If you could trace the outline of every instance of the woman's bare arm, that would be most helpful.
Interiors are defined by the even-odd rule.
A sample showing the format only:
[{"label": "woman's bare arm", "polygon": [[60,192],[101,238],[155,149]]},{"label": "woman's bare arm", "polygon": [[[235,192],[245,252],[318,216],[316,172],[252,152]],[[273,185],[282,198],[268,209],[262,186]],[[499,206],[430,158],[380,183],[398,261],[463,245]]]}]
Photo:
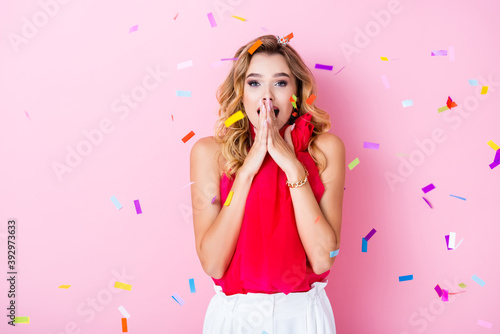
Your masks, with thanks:
[{"label": "woman's bare arm", "polygon": [[[192,184],[191,191],[194,229],[197,253],[204,271],[210,276],[219,280],[224,274],[234,254],[242,223],[247,197],[252,183],[253,177],[240,168],[237,173],[232,187],[233,195],[229,206],[221,206],[219,166],[215,156],[218,147],[211,137],[206,137],[197,141],[192,147],[190,157],[190,176]],[[217,195],[216,201],[211,205],[211,199]]]}]

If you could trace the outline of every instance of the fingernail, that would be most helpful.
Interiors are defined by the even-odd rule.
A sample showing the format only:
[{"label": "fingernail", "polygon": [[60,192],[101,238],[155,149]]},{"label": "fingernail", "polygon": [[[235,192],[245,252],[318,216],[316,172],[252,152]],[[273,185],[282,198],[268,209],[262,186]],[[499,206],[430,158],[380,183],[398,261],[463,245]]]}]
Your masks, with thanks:
[{"label": "fingernail", "polygon": [[291,130],[292,132],[295,127],[295,122],[292,126]]}]

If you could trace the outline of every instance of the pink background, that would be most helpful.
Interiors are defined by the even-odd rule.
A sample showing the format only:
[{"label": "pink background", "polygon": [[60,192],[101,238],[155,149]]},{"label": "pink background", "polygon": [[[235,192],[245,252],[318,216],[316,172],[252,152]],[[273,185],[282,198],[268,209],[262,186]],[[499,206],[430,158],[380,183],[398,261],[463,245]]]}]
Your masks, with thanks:
[{"label": "pink background", "polygon": [[[499,4],[493,0],[475,2],[402,0],[381,26],[372,14],[392,8],[389,1],[270,1],[250,0],[178,1],[72,1],[47,9],[53,13],[44,23],[42,4],[56,2],[45,0],[4,2],[0,21],[1,147],[1,216],[0,239],[2,277],[6,276],[7,219],[17,218],[17,316],[31,316],[30,325],[7,326],[7,281],[0,279],[1,333],[121,333],[121,314],[117,308],[122,304],[131,315],[128,324],[129,333],[201,333],[207,305],[215,292],[196,255],[191,211],[189,156],[192,145],[200,138],[212,135],[218,105],[214,93],[229,71],[230,62],[220,62],[220,58],[231,58],[239,47],[261,34],[294,35],[292,42],[314,74],[318,84],[317,105],[331,114],[332,129],[346,144],[346,162],[359,158],[360,164],[346,173],[341,252],[330,274],[326,290],[334,311],[338,333],[491,333],[499,331],[500,271],[495,267],[498,238],[500,167],[489,169],[495,153],[486,143],[491,140],[500,145]],[[59,179],[51,166],[55,163],[66,164],[67,149],[85,148],[85,132],[91,132],[108,119],[112,127],[84,158]],[[149,70],[169,73],[132,109],[120,101],[122,94],[138,93]],[[392,189],[384,176],[387,172],[397,174],[402,160],[417,162]],[[464,282],[467,290],[448,302],[441,302],[433,288],[437,283],[451,292],[463,290],[456,284]],[[447,251],[444,236],[456,231],[459,249]],[[373,227],[378,231],[368,243],[368,253],[361,253],[361,240]],[[132,292],[112,288],[114,280],[132,284]],[[454,56],[430,56],[432,50],[449,50],[454,47]],[[439,114],[449,96],[459,105]],[[425,156],[417,143],[423,141],[434,147]],[[363,141],[380,143],[380,150],[363,148]],[[16,48],[8,39],[22,36],[28,37]],[[314,69],[315,63],[333,65],[333,71]],[[206,15],[212,11],[218,26],[212,29]],[[124,207],[118,211],[109,198],[115,195]],[[192,97],[176,97],[176,90],[190,90]],[[433,142],[432,131],[443,132],[441,143]],[[349,56],[341,51],[348,44],[358,50]],[[30,34],[25,26],[37,20],[38,29]],[[478,319],[493,323],[491,330],[477,325]],[[432,182],[437,188],[426,194],[420,189]],[[191,60],[194,66],[178,70],[177,64]],[[482,288],[470,278],[477,275],[487,283]],[[139,199],[144,213],[137,215],[133,205]],[[413,274],[413,281],[399,282],[398,276]],[[186,303],[181,307],[172,297],[176,292]],[[192,130],[196,135],[184,144],[181,139]],[[380,76],[386,75],[391,86],[386,90]],[[402,100],[413,99],[413,106],[403,108]],[[196,293],[190,293],[189,278],[195,281]],[[482,85],[490,85],[487,95],[479,94]],[[478,79],[479,86],[470,86],[468,79]],[[67,290],[57,288],[64,283],[72,286]],[[363,41],[360,30],[370,33]],[[245,23],[230,16],[246,17]],[[432,209],[421,198],[429,199]],[[128,33],[137,24],[139,30]],[[94,299],[96,311],[89,305]]]}]

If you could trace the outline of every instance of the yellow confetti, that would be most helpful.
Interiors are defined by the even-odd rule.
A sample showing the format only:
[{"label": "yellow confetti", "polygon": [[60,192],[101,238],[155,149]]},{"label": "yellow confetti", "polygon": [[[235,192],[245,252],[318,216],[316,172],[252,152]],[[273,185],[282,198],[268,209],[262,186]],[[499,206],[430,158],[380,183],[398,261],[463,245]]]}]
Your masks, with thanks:
[{"label": "yellow confetti", "polygon": [[25,323],[29,324],[30,322],[30,317],[15,317],[14,319],[14,323]]},{"label": "yellow confetti", "polygon": [[226,200],[224,204],[224,206],[229,206],[232,199],[233,193],[233,191],[230,191]]},{"label": "yellow confetti", "polygon": [[440,108],[438,108],[438,112],[442,112],[449,109],[448,106],[444,106]]},{"label": "yellow confetti", "polygon": [[360,161],[358,160],[360,159],[356,158],[349,164],[349,169],[351,170],[358,165]]},{"label": "yellow confetti", "polygon": [[388,58],[386,57],[380,57],[382,61],[388,61]]},{"label": "yellow confetti", "polygon": [[467,286],[463,283],[459,283],[461,284],[457,284],[462,288],[466,288]]},{"label": "yellow confetti", "polygon": [[67,289],[72,285],[60,285],[59,288]]},{"label": "yellow confetti", "polygon": [[481,93],[482,94],[487,94],[488,90],[488,86],[482,86]]},{"label": "yellow confetti", "polygon": [[500,148],[497,144],[492,141],[494,140],[490,140],[487,144],[494,150],[496,151],[496,150],[500,149]]},{"label": "yellow confetti", "polygon": [[125,290],[131,291],[132,286],[129,284],[119,282],[115,282],[115,288],[117,288]]},{"label": "yellow confetti", "polygon": [[242,119],[246,116],[241,112],[243,111],[240,110],[228,118],[225,122],[225,126],[228,127],[237,121]]},{"label": "yellow confetti", "polygon": [[244,18],[232,15],[231,17],[235,18],[242,21],[246,21],[246,19]]}]

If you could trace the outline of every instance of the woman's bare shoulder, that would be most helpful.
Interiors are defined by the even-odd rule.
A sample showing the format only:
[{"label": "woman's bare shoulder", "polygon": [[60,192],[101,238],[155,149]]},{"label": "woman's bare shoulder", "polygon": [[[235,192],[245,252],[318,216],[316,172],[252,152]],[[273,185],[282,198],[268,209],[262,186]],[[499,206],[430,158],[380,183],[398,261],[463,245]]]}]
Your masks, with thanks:
[{"label": "woman's bare shoulder", "polygon": [[201,138],[196,142],[202,145],[208,152],[207,152],[214,160],[218,158],[218,163],[219,171],[218,169],[219,176],[221,176],[223,171],[223,168],[225,161],[222,154],[222,143],[218,143],[213,136],[209,136]]}]

